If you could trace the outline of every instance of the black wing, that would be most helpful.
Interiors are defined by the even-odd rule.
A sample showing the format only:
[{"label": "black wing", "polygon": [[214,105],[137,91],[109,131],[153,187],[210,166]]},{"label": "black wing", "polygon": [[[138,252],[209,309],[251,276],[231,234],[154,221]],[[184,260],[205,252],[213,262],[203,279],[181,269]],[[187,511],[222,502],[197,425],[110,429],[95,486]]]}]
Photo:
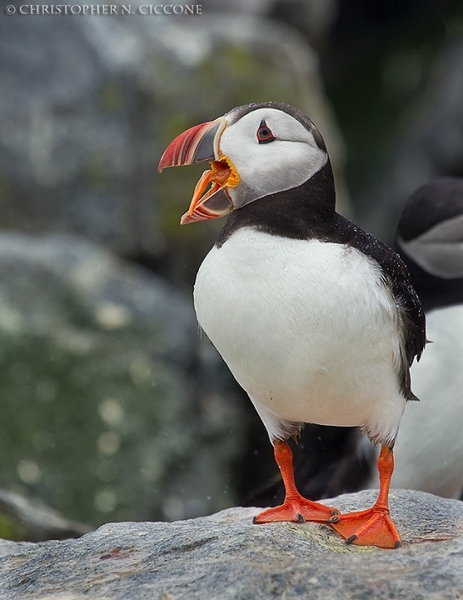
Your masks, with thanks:
[{"label": "black wing", "polygon": [[409,369],[415,358],[419,360],[426,344],[425,315],[420,301],[411,281],[408,269],[398,254],[385,244],[364,231],[340,215],[337,215],[334,233],[335,240],[355,248],[376,261],[381,267],[385,280],[391,287],[393,295],[400,310],[404,332],[404,351],[400,375],[401,381],[401,391],[408,400],[417,400],[411,390]]}]

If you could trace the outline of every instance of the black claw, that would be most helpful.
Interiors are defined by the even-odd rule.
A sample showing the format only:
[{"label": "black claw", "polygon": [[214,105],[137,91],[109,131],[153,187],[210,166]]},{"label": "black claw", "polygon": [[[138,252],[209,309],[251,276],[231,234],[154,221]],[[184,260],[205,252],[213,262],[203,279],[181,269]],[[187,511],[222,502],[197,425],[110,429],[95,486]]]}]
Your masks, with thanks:
[{"label": "black claw", "polygon": [[255,515],[252,520],[253,525],[254,524],[257,524],[257,518]]},{"label": "black claw", "polygon": [[346,539],[346,544],[351,544],[356,540],[357,536],[358,535],[354,534],[352,535]]},{"label": "black claw", "polygon": [[402,541],[398,540],[399,541],[396,541],[395,545],[395,549],[397,549],[401,547],[402,547],[403,543],[402,545]]},{"label": "black claw", "polygon": [[297,516],[297,522],[300,523],[304,523],[305,521],[305,520],[302,514],[300,513],[298,513]]}]

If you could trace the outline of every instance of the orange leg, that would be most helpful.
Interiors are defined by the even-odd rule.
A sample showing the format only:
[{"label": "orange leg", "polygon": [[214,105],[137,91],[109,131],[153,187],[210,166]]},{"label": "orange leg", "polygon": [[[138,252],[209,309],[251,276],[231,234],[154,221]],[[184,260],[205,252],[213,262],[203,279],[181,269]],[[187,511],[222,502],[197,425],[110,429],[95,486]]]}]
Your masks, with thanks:
[{"label": "orange leg", "polygon": [[339,511],[321,504],[306,499],[300,495],[295,486],[292,457],[292,452],[287,442],[276,440],[274,444],[274,451],[275,459],[280,470],[285,488],[285,499],[282,505],[274,508],[267,509],[255,517],[253,522],[259,524],[278,521],[283,521],[302,522],[306,521],[325,522],[334,519],[339,515]]},{"label": "orange leg", "polygon": [[390,516],[388,497],[391,479],[394,467],[393,449],[383,445],[378,460],[378,467],[380,482],[380,488],[377,500],[373,507],[367,510],[345,514],[340,516],[337,521],[332,523],[333,528],[345,538],[348,544],[369,545],[384,548],[397,548],[401,546],[401,540],[397,530]]}]

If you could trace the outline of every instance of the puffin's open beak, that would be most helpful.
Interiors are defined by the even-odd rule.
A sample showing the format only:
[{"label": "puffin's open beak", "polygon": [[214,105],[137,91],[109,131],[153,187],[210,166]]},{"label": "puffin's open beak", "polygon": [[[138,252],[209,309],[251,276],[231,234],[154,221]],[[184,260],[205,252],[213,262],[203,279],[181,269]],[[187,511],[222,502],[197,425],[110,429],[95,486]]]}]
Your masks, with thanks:
[{"label": "puffin's open beak", "polygon": [[169,145],[163,154],[159,163],[158,169],[159,173],[166,167],[185,165],[210,161],[212,168],[203,173],[195,188],[188,212],[182,216],[180,223],[185,224],[224,216],[233,209],[233,204],[227,192],[228,188],[237,186],[240,180],[238,173],[228,157],[220,154],[219,147],[220,136],[227,125],[225,118],[221,117],[213,121],[193,127],[176,137]]}]

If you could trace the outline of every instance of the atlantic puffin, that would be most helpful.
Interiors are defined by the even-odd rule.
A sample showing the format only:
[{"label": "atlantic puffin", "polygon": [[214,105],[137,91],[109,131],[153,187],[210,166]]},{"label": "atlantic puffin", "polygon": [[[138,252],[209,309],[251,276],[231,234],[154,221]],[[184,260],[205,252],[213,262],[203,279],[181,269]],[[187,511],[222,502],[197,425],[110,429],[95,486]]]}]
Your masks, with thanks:
[{"label": "atlantic puffin", "polygon": [[[407,408],[402,419],[395,449],[396,467],[392,479],[392,487],[420,490],[444,497],[454,498],[461,497],[463,486],[463,437],[461,431],[463,417],[463,178],[451,177],[438,177],[419,187],[408,199],[399,218],[395,236],[394,248],[407,266],[415,289],[419,296],[426,315],[427,338],[431,340],[421,360],[412,364],[411,371],[414,391],[420,399],[420,403],[414,403]],[[312,499],[328,498],[344,493],[378,486],[373,466],[376,459],[375,449],[359,429],[310,425],[305,427],[299,442],[301,459],[296,468],[296,483],[303,494]],[[279,482],[254,491],[249,499],[250,504],[272,503],[284,493]]]},{"label": "atlantic puffin", "polygon": [[452,177],[437,178],[422,186],[410,197],[400,217],[395,244],[410,273],[415,288],[420,298],[427,320],[427,337],[430,341],[422,360],[411,368],[414,389],[421,402],[408,408],[404,416],[397,442],[396,451],[398,467],[392,480],[393,487],[417,489],[445,497],[458,497],[463,487],[463,438],[462,434],[463,412],[463,179]]},{"label": "atlantic puffin", "polygon": [[[188,212],[181,218],[181,224],[228,216],[216,242],[198,270],[193,295],[198,322],[252,402],[268,432],[287,494],[282,505],[262,511],[253,521],[258,524],[279,521],[312,521],[329,523],[350,543],[396,549],[402,542],[389,513],[388,496],[393,469],[393,448],[406,402],[415,398],[411,390],[409,368],[415,357],[420,356],[425,344],[425,317],[404,264],[391,249],[336,212],[334,177],[323,137],[309,118],[297,108],[282,103],[269,102],[239,106],[217,119],[188,129],[169,144],[159,162],[159,169],[201,162],[212,163],[197,183]],[[381,484],[377,500],[371,509],[342,515],[334,508],[303,498],[295,487],[290,439],[299,433],[304,423],[343,426],[360,426],[374,443],[382,445],[377,465]]]}]

